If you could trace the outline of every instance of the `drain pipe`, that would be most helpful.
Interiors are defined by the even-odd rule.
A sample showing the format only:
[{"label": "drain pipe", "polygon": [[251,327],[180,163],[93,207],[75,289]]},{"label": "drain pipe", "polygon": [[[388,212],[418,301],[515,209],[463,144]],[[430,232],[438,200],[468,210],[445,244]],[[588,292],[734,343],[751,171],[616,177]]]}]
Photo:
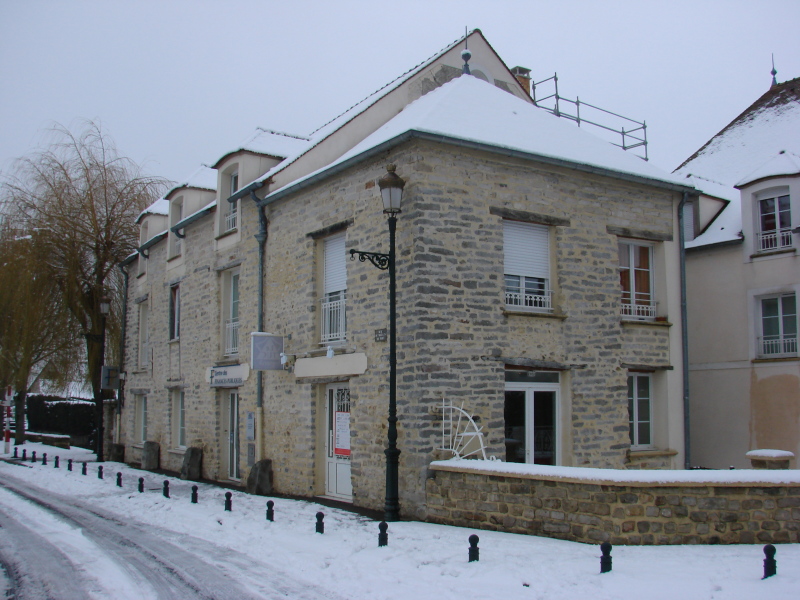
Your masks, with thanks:
[{"label": "drain pipe", "polygon": [[[120,364],[119,369],[120,374],[124,372],[126,333],[128,302],[129,280],[129,274],[122,263],[117,265],[123,276],[123,298],[121,322],[121,329],[119,355]],[[121,418],[121,410],[124,403],[124,394],[125,378],[121,378],[119,385],[115,421],[115,444],[119,444],[120,440]]]},{"label": "drain pipe", "polygon": [[683,396],[684,426],[684,469],[691,469],[690,450],[690,405],[689,382],[688,335],[687,300],[686,291],[686,265],[684,221],[684,209],[689,196],[689,192],[684,192],[678,208],[679,243],[680,257],[680,289],[682,352]]},{"label": "drain pipe", "polygon": [[[266,214],[266,208],[260,205],[260,199],[256,196],[255,191],[251,189],[250,196],[256,204],[259,216],[259,232],[254,236],[258,243],[258,292],[257,296],[258,332],[264,332],[264,276],[265,248],[268,235],[268,222]],[[263,455],[263,371],[257,371],[256,422],[256,461],[261,460]]]}]

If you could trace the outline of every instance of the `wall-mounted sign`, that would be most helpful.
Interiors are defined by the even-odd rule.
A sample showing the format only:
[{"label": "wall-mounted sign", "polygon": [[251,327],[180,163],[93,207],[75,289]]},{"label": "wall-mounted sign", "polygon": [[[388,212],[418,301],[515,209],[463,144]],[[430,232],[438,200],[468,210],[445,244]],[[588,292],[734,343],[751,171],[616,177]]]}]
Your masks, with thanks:
[{"label": "wall-mounted sign", "polygon": [[250,411],[246,412],[246,437],[249,442],[255,440],[255,413]]},{"label": "wall-mounted sign", "polygon": [[106,365],[103,364],[101,374],[101,389],[106,390],[115,390],[119,389],[120,383],[120,374],[119,367]]},{"label": "wall-mounted sign", "polygon": [[215,367],[207,369],[207,380],[211,387],[224,388],[234,388],[242,386],[249,376],[249,365],[244,364]]},{"label": "wall-mounted sign", "polygon": [[383,328],[374,330],[375,338],[375,342],[383,342],[387,341],[388,337],[387,330],[386,328]]},{"label": "wall-mounted sign", "polygon": [[259,332],[251,332],[251,366],[253,370],[283,370],[280,356],[284,349],[283,342],[283,337],[267,333]]}]

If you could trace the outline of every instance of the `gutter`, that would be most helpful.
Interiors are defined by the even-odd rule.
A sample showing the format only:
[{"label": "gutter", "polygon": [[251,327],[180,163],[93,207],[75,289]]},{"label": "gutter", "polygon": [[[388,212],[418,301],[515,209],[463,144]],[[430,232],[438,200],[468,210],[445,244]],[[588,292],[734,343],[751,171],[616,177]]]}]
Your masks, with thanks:
[{"label": "gutter", "polygon": [[[124,373],[126,333],[128,302],[129,280],[129,274],[121,262],[117,265],[123,276],[124,281],[123,286],[123,299],[121,323],[120,350],[120,363],[119,372]],[[121,426],[121,410],[124,403],[124,393],[125,379],[121,378],[118,393],[115,421],[115,443],[119,445]]]},{"label": "gutter", "polygon": [[[268,234],[268,228],[269,222],[266,215],[266,208],[260,204],[260,200],[255,193],[254,189],[248,193],[255,203],[259,216],[259,232],[254,236],[258,243],[258,277],[257,310],[258,316],[257,331],[264,332],[264,296],[265,264],[265,251]],[[257,461],[262,459],[263,443],[263,371],[259,370],[257,374],[256,420],[256,457]]]},{"label": "gutter", "polygon": [[149,253],[145,253],[145,250],[147,250],[162,240],[168,235],[168,231],[164,231],[158,234],[157,234],[151,238],[141,246],[137,249],[138,253],[142,255],[146,258],[149,258]]},{"label": "gutter", "polygon": [[170,229],[178,238],[183,239],[185,238],[185,233],[181,233],[179,232],[187,226],[202,218],[216,209],[216,202],[209,203],[210,204],[182,220],[170,228]]},{"label": "gutter", "polygon": [[[573,170],[594,174],[682,193],[697,192],[693,187],[653,179],[595,166],[508,148],[437,134],[411,129],[343,161],[321,170],[297,182],[283,187],[258,202],[261,207],[320,182],[372,157],[382,154],[398,145],[415,138],[455,146],[479,150],[495,154],[553,165]],[[243,188],[228,200],[235,201],[247,188]],[[267,182],[258,182],[259,188]]]},{"label": "gutter", "polygon": [[688,333],[687,298],[686,291],[686,260],[684,222],[683,210],[689,197],[689,192],[684,192],[678,206],[678,214],[680,265],[680,290],[682,353],[683,398],[684,426],[684,469],[691,469],[690,452],[691,448],[690,439],[690,403],[689,380]]}]

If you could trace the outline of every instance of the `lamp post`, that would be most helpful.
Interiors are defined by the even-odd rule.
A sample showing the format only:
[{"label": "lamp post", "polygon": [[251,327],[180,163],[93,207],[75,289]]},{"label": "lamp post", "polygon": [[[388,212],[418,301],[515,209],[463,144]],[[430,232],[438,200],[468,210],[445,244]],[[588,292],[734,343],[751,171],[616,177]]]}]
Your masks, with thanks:
[{"label": "lamp post", "polygon": [[386,491],[384,517],[387,522],[398,521],[400,516],[398,472],[400,451],[397,447],[397,417],[396,394],[397,389],[396,356],[396,265],[395,235],[397,219],[396,215],[401,212],[400,206],[405,181],[395,173],[396,167],[393,163],[387,166],[387,174],[378,181],[385,213],[388,217],[390,248],[388,254],[366,252],[350,249],[351,261],[357,256],[362,263],[368,260],[379,269],[389,271],[390,324],[389,329],[389,353],[390,373],[389,390],[388,445],[385,451],[386,461]]},{"label": "lamp post", "polygon": [[102,372],[105,358],[106,324],[107,316],[110,312],[110,300],[104,293],[100,300],[99,305],[101,329],[100,335],[86,335],[93,341],[99,341],[100,345],[97,368],[95,374],[97,395],[95,399],[96,405],[97,437],[96,446],[97,462],[104,462],[104,406],[102,384]]}]

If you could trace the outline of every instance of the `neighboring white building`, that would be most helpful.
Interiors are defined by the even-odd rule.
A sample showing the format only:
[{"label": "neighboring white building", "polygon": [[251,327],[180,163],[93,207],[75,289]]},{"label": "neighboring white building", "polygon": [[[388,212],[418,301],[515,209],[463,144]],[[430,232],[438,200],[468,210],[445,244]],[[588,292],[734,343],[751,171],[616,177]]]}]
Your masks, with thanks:
[{"label": "neighboring white building", "polygon": [[744,453],[754,449],[780,449],[800,454],[800,356],[798,352],[797,296],[800,291],[800,258],[798,252],[800,226],[800,78],[779,84],[774,81],[769,90],[674,171],[704,193],[687,211],[687,277],[691,406],[691,461],[694,465],[716,468],[751,466]]}]

